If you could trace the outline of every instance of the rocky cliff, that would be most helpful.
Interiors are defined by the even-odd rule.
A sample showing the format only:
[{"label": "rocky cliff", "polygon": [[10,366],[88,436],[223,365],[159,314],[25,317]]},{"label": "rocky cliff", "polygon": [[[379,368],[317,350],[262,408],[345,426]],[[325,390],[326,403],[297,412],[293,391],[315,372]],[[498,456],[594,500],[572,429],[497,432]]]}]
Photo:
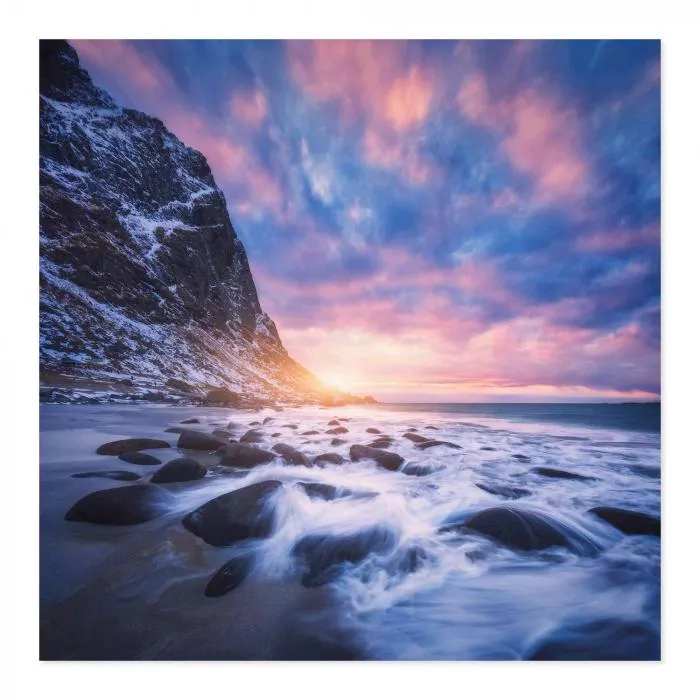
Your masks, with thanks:
[{"label": "rocky cliff", "polygon": [[108,386],[122,383],[155,389],[188,386],[200,392],[217,386],[267,400],[310,400],[325,390],[312,375],[287,355],[272,320],[262,311],[245,251],[231,223],[224,198],[202,154],[184,145],[157,119],[117,105],[107,93],[95,86],[68,42],[43,40],[40,44],[40,233],[41,258],[40,359],[43,383],[64,383],[67,378]]}]

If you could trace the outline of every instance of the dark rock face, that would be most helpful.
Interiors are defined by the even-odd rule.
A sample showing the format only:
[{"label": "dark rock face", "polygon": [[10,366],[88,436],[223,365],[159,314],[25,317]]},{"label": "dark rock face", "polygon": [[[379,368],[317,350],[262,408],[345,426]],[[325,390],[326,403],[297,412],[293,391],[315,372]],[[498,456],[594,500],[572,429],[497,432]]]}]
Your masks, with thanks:
[{"label": "dark rock face", "polygon": [[207,469],[198,463],[196,460],[188,458],[177,458],[167,463],[154,474],[151,479],[151,483],[166,483],[183,482],[199,480],[205,477],[207,473]]},{"label": "dark rock face", "polygon": [[420,449],[427,449],[433,447],[440,446],[444,446],[449,447],[453,449],[462,449],[460,445],[453,443],[445,441],[433,440],[426,440],[426,441],[418,443],[417,442],[415,446]]},{"label": "dark rock face", "polygon": [[120,454],[118,459],[134,464],[144,466],[150,466],[162,464],[161,460],[152,455],[136,451],[128,451]]},{"label": "dark rock face", "polygon": [[513,487],[495,484],[475,483],[476,486],[486,492],[495,495],[499,495],[509,499],[516,499],[531,495],[530,491],[526,489],[517,487]]},{"label": "dark rock face", "polygon": [[305,455],[292,446],[282,443],[278,443],[271,448],[283,457],[284,461],[289,464],[305,466],[306,467],[312,467],[311,460]]},{"label": "dark rock face", "polygon": [[622,532],[629,535],[644,535],[661,536],[661,523],[659,518],[654,516],[638,512],[612,507],[595,507],[587,511],[604,520]]},{"label": "dark rock face", "polygon": [[419,443],[429,442],[428,438],[422,436],[411,431],[404,433],[403,437],[412,441],[412,442]]},{"label": "dark rock face", "polygon": [[260,430],[252,429],[246,432],[240,439],[240,442],[245,443],[255,443],[262,442],[265,436]]},{"label": "dark rock face", "polygon": [[190,377],[205,375],[218,378],[222,386],[206,395],[205,404],[237,405],[239,396],[229,389],[233,386],[246,386],[246,394],[273,400],[297,400],[318,396],[322,388],[316,379],[287,355],[272,320],[262,311],[244,247],[232,227],[225,200],[202,154],[184,145],[157,119],[118,105],[107,93],[95,86],[72,47],[64,41],[40,41],[40,89],[41,369],[73,371],[77,375],[103,379],[110,370],[139,376],[143,361],[148,361],[150,377],[162,384],[205,395],[212,387]]},{"label": "dark rock face", "polygon": [[253,556],[249,555],[240,555],[232,559],[217,571],[207,585],[205,592],[205,596],[210,597],[218,597],[222,596],[238,587],[246,578],[253,564]]},{"label": "dark rock face", "polygon": [[392,471],[396,471],[400,467],[404,460],[401,456],[395,453],[362,445],[353,445],[350,449],[350,459],[355,462],[365,459],[369,459],[386,469]]},{"label": "dark rock face", "polygon": [[644,623],[610,618],[580,623],[572,622],[557,629],[528,652],[525,658],[532,660],[595,661],[660,660],[660,639],[657,631]]},{"label": "dark rock face", "polygon": [[218,449],[227,444],[225,440],[220,439],[212,435],[195,431],[188,430],[181,433],[177,444],[178,448],[205,451],[213,451]]},{"label": "dark rock face", "polygon": [[117,456],[129,451],[136,451],[146,449],[169,448],[170,444],[166,441],[153,439],[141,438],[135,438],[114,441],[104,444],[97,448],[97,454]]},{"label": "dark rock face", "polygon": [[119,481],[135,481],[141,478],[141,476],[133,472],[121,470],[105,470],[103,471],[95,471],[73,474],[72,478],[90,478],[97,477],[106,478]]},{"label": "dark rock face", "polygon": [[347,433],[349,432],[349,430],[342,426],[338,426],[340,427],[333,428],[326,431],[327,434],[336,435]]},{"label": "dark rock face", "polygon": [[188,515],[183,520],[183,525],[187,530],[200,537],[209,544],[215,546],[227,546],[241,540],[253,537],[264,537],[269,534],[272,523],[272,510],[266,507],[267,500],[282,484],[277,481],[264,481],[224,494],[206,503]]},{"label": "dark rock face", "polygon": [[338,465],[343,464],[346,460],[339,454],[332,452],[321,454],[314,458],[313,463],[316,466],[322,466],[326,464],[331,464]]},{"label": "dark rock face", "polygon": [[531,472],[544,477],[571,480],[584,481],[596,481],[596,478],[582,475],[575,473],[557,469],[545,467],[538,467],[531,470]]},{"label": "dark rock face", "polygon": [[250,468],[267,463],[275,459],[276,455],[274,453],[249,445],[241,443],[233,443],[226,446],[221,452],[222,456],[221,465],[245,468]]},{"label": "dark rock face", "polygon": [[300,558],[306,566],[306,571],[302,579],[302,585],[309,587],[320,586],[333,580],[342,573],[344,565],[358,563],[373,553],[383,554],[392,550],[396,543],[396,535],[390,530],[383,528],[374,528],[344,536],[320,535],[309,535],[300,540],[292,550],[292,555]]},{"label": "dark rock face", "polygon": [[540,550],[556,546],[563,547],[580,554],[593,554],[597,551],[594,545],[559,523],[543,516],[526,510],[502,506],[482,510],[468,518],[458,529],[482,534],[510,548],[520,550]]},{"label": "dark rock face", "polygon": [[166,490],[160,487],[148,484],[139,484],[94,492],[79,500],[66,514],[65,519],[69,521],[83,521],[97,524],[116,525],[133,525],[147,522],[167,513],[175,504],[176,498]]}]

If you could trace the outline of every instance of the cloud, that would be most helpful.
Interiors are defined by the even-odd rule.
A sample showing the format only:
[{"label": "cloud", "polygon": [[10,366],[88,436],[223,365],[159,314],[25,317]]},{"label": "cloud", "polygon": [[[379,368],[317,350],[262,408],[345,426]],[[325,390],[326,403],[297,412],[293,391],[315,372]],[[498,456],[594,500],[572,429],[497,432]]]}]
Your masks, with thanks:
[{"label": "cloud", "polygon": [[267,117],[268,111],[267,99],[264,93],[260,90],[245,91],[235,90],[229,101],[229,110],[232,117],[236,120],[254,129],[259,129]]}]

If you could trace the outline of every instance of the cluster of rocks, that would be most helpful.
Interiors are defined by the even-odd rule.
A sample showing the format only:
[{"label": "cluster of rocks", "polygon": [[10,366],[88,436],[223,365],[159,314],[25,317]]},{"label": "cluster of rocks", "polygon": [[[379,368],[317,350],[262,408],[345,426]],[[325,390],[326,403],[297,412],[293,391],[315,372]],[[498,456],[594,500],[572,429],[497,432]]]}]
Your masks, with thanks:
[{"label": "cluster of rocks", "polygon": [[[275,420],[271,416],[246,426],[232,422],[209,433],[191,428],[200,422],[194,417],[166,430],[177,435],[177,448],[189,454],[165,462],[149,452],[172,447],[169,441],[151,438],[135,438],[112,441],[99,446],[96,453],[140,466],[159,466],[148,480],[135,472],[113,469],[73,474],[77,478],[103,477],[119,481],[138,481],[142,482],[90,493],[71,507],[64,519],[106,525],[138,525],[170,513],[178,502],[177,493],[166,486],[200,481],[206,477],[238,473],[274,462],[308,468],[341,466],[349,460],[337,452],[324,452],[312,458],[293,445],[279,441],[269,450],[259,446],[269,438],[263,429]],[[442,532],[483,536],[499,545],[524,552],[558,546],[583,556],[594,556],[600,548],[583,534],[547,515],[525,507],[498,505],[476,511],[442,526]],[[283,484],[272,478],[218,495],[184,517],[182,527],[211,546],[226,547],[272,534],[274,510],[271,500]],[[396,549],[398,534],[389,529],[372,527],[344,537],[319,534],[307,535],[297,542],[290,553],[303,567],[302,582],[304,586],[320,586],[336,578],[348,564],[358,564],[371,554],[384,555]],[[431,473],[433,468],[406,461],[400,454],[383,449],[394,441],[375,427],[366,429],[368,434],[378,436],[369,444],[352,444],[347,452],[351,462],[368,461],[385,470],[420,477]],[[610,507],[595,507],[588,514],[608,523],[623,534],[660,536],[660,519],[647,514]],[[239,553],[215,573],[204,591],[207,596],[221,596],[242,583],[253,564],[252,553]],[[341,497],[377,494],[353,494],[326,483],[301,481],[297,484],[310,497],[330,501]],[[531,495],[529,489],[477,481],[476,486],[486,492],[511,501]],[[431,440],[410,429],[401,436],[418,451],[435,446],[462,449],[454,443]],[[530,471],[538,477],[583,481],[591,477],[557,469],[537,467]],[[342,423],[348,419],[332,419],[325,430],[302,431],[301,435],[334,435],[350,432]],[[406,570],[415,570],[430,558],[423,552],[404,553]],[[203,452],[218,462],[218,466],[207,468],[190,453]],[[296,431],[299,426],[289,423],[279,426]],[[519,462],[526,461],[524,454],[512,456]]]}]

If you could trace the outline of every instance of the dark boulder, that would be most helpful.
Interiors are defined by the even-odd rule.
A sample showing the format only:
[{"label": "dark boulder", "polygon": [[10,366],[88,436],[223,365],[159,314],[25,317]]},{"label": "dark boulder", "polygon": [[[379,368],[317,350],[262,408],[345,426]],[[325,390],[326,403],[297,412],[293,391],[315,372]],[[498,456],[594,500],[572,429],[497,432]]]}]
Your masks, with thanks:
[{"label": "dark boulder", "polygon": [[424,427],[426,428],[424,429],[438,430],[437,426],[429,425]]},{"label": "dark boulder", "polygon": [[205,451],[211,451],[216,450],[227,444],[226,441],[209,434],[188,430],[181,433],[177,444],[178,448]]},{"label": "dark boulder", "polygon": [[135,438],[133,439],[124,439],[106,443],[97,448],[97,454],[117,456],[128,451],[134,451],[148,449],[169,448],[171,444],[162,440],[142,438]]},{"label": "dark boulder", "polygon": [[246,432],[240,439],[240,443],[258,443],[264,441],[265,437],[263,433],[259,430],[251,429]]},{"label": "dark boulder", "polygon": [[301,435],[305,436],[312,435],[316,435],[320,434],[320,432],[316,430],[309,430],[301,433]]},{"label": "dark boulder", "polygon": [[298,425],[294,424],[285,424],[281,426],[282,428],[297,429],[298,427]]},{"label": "dark boulder", "polygon": [[330,445],[336,447],[342,445],[348,442],[346,440],[338,438],[334,438],[335,439],[332,439]]},{"label": "dark boulder", "polygon": [[496,448],[489,446],[484,446],[479,449],[482,451],[495,451]]},{"label": "dark boulder", "polygon": [[342,456],[338,454],[333,452],[325,453],[316,456],[313,461],[313,464],[317,466],[322,466],[326,464],[331,464],[338,465],[343,464],[346,460]]},{"label": "dark boulder", "polygon": [[140,475],[133,472],[121,470],[105,470],[103,471],[94,471],[74,474],[70,476],[74,478],[85,478],[100,477],[120,481],[134,481],[140,479]]},{"label": "dark boulder", "polygon": [[196,424],[200,423],[199,419],[195,418],[191,418],[183,420],[179,423],[184,424]]},{"label": "dark boulder", "polygon": [[326,431],[327,434],[336,435],[347,433],[349,432],[349,430],[342,426],[338,426],[340,427],[333,428]]},{"label": "dark boulder", "polygon": [[164,488],[148,484],[139,484],[93,492],[80,500],[64,515],[67,521],[83,521],[97,524],[116,525],[133,525],[147,522],[167,513],[176,504],[176,498]]},{"label": "dark boulder", "polygon": [[248,424],[251,426],[260,426],[261,424],[261,422],[259,421],[254,421]]},{"label": "dark boulder", "polygon": [[391,438],[387,437],[380,437],[367,444],[370,447],[380,449],[385,449],[390,446],[392,442],[393,442]]},{"label": "dark boulder", "polygon": [[205,596],[210,597],[218,597],[222,596],[238,587],[245,579],[252,567],[254,557],[250,554],[236,556],[228,562],[217,571],[208,583],[205,590]]},{"label": "dark boulder", "polygon": [[262,424],[262,425],[266,425],[273,421],[275,419],[271,417],[267,417],[263,419]]},{"label": "dark boulder", "polygon": [[326,584],[339,576],[347,564],[357,564],[372,554],[385,554],[393,549],[397,542],[395,533],[387,528],[377,527],[346,535],[334,535],[322,534],[308,535],[299,541],[292,550],[292,555],[299,558],[304,564],[306,570],[302,579],[302,585],[309,587],[314,587]]},{"label": "dark boulder", "polygon": [[603,507],[590,508],[589,512],[604,520],[617,529],[626,534],[631,535],[645,535],[660,536],[661,532],[661,523],[659,518],[654,516],[634,511],[612,507]]},{"label": "dark boulder", "polygon": [[531,470],[531,472],[544,477],[561,479],[583,481],[597,481],[598,479],[594,477],[586,476],[575,473],[548,467],[538,467]]},{"label": "dark boulder", "polygon": [[340,424],[338,420],[334,419],[328,422],[329,427],[330,426],[340,426]]},{"label": "dark boulder", "polygon": [[149,454],[136,451],[128,451],[120,454],[118,458],[124,461],[141,466],[150,466],[162,464],[162,461],[154,456]]},{"label": "dark boulder", "polygon": [[367,428],[366,432],[372,434],[379,434],[382,432],[378,429],[374,428]]},{"label": "dark boulder", "polygon": [[350,459],[354,462],[366,459],[372,460],[382,467],[391,471],[396,471],[400,467],[404,460],[401,456],[395,453],[363,445],[356,445],[350,447]]},{"label": "dark boulder", "polygon": [[445,441],[435,440],[427,440],[424,442],[416,443],[415,447],[422,449],[427,449],[433,447],[440,446],[444,446],[449,447],[455,449],[462,449],[460,445],[453,443]]},{"label": "dark boulder", "polygon": [[593,544],[565,526],[548,517],[525,510],[502,506],[484,509],[468,518],[456,529],[466,532],[474,532],[484,535],[509,548],[520,550],[540,550],[556,546],[564,547],[578,554],[594,554],[597,550]]},{"label": "dark boulder", "polygon": [[240,399],[239,395],[224,388],[209,391],[204,400],[205,404],[213,405],[232,406],[238,406],[240,403]]},{"label": "dark boulder", "polygon": [[403,437],[416,443],[420,443],[429,442],[428,438],[426,438],[414,432],[409,431],[409,432],[404,433]]},{"label": "dark boulder", "polygon": [[232,433],[227,430],[221,429],[214,429],[211,434],[215,437],[225,442],[235,441]]},{"label": "dark boulder", "polygon": [[282,443],[278,443],[273,446],[273,451],[281,455],[284,461],[289,464],[310,467],[312,466],[311,460],[301,452],[292,446]]},{"label": "dark boulder", "polygon": [[154,474],[151,479],[151,483],[164,483],[183,482],[200,480],[205,477],[207,473],[207,469],[201,465],[196,460],[189,458],[177,458],[167,463]]},{"label": "dark boulder", "polygon": [[524,488],[493,484],[487,484],[479,482],[475,484],[477,487],[490,494],[502,496],[509,499],[517,499],[531,495],[530,491]]},{"label": "dark boulder", "polygon": [[168,427],[163,431],[169,433],[182,434],[182,433],[187,431],[188,429],[187,428],[177,427]]},{"label": "dark boulder", "polygon": [[277,457],[274,453],[258,448],[252,445],[241,443],[232,443],[225,446],[220,452],[222,456],[221,465],[246,468],[250,468],[270,462]]},{"label": "dark boulder", "polygon": [[436,470],[434,468],[422,465],[408,463],[403,466],[400,471],[404,474],[411,476],[425,476],[431,474]]},{"label": "dark boulder", "polygon": [[339,489],[333,485],[315,482],[310,483],[304,482],[300,482],[299,485],[306,493],[311,498],[320,498],[324,500],[332,500],[339,494]]},{"label": "dark boulder", "polygon": [[528,463],[531,462],[531,458],[528,456],[521,454],[513,454],[512,457],[520,462],[524,463]]},{"label": "dark boulder", "polygon": [[183,519],[183,525],[187,530],[200,537],[209,544],[215,546],[227,546],[241,540],[253,537],[265,537],[270,533],[273,519],[272,509],[266,506],[267,499],[282,485],[280,481],[264,481],[222,495],[204,504]]}]

